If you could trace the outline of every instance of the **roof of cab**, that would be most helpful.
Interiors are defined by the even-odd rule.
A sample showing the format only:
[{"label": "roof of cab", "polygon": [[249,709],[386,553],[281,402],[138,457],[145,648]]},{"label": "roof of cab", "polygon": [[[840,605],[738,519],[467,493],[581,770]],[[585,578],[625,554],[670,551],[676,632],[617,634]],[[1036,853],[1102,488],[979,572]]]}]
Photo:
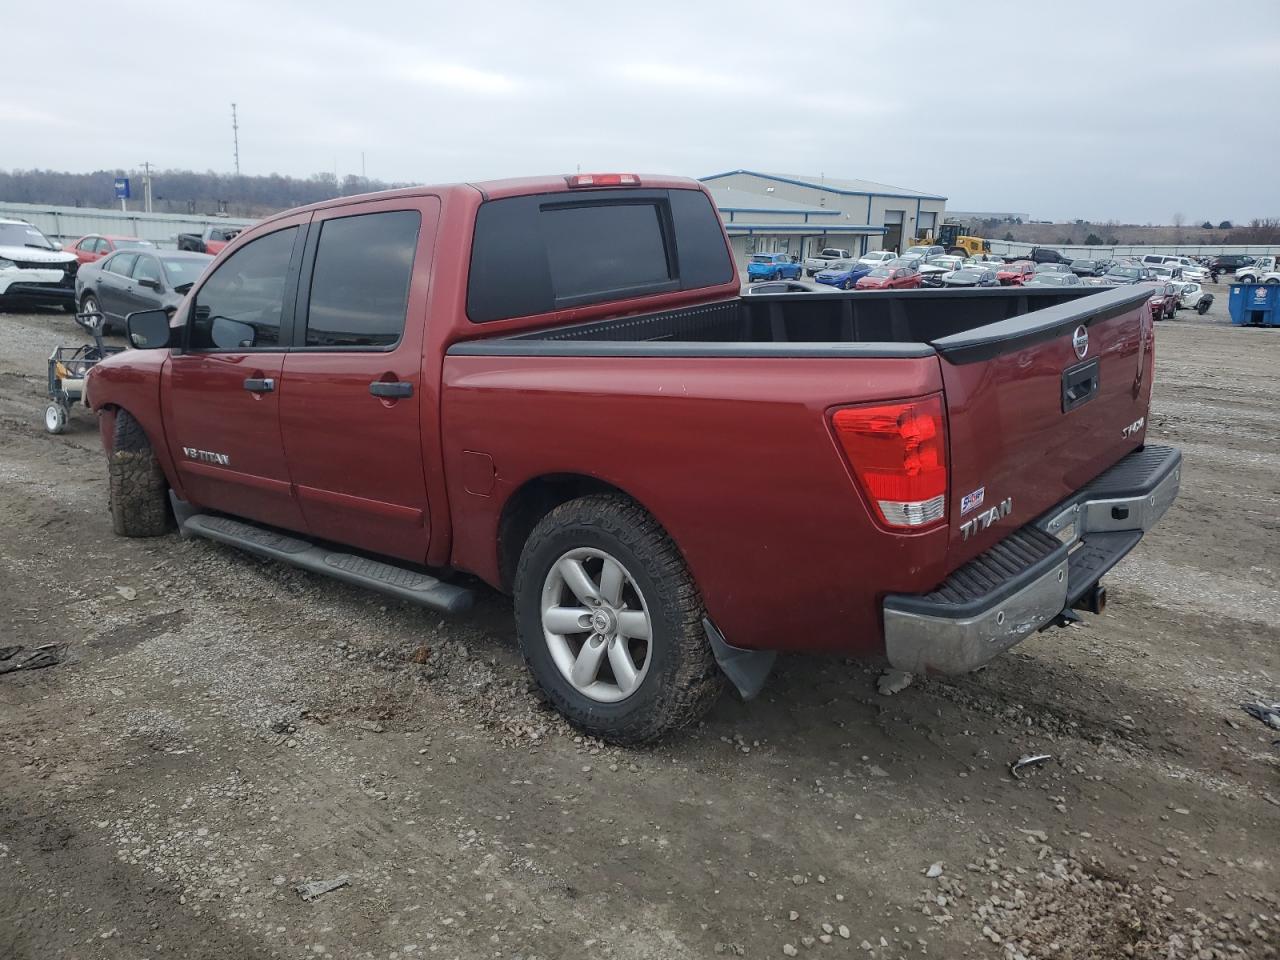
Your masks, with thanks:
[{"label": "roof of cab", "polygon": [[[315,211],[369,201],[418,196],[429,194],[440,195],[465,191],[476,191],[486,200],[518,196],[563,192],[568,192],[571,188],[568,181],[574,174],[515,178],[452,184],[422,185],[339,197],[293,208],[271,215],[253,226],[309,211]],[[705,186],[695,179],[665,175],[638,174],[639,183],[635,186],[606,186],[595,189],[614,189],[622,191],[637,189],[691,189],[705,192]]]}]

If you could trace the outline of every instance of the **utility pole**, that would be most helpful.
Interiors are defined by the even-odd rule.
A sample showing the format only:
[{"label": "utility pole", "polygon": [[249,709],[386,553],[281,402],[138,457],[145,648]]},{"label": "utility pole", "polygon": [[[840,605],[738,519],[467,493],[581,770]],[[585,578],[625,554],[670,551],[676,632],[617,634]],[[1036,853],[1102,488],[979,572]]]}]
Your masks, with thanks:
[{"label": "utility pole", "polygon": [[367,186],[367,181],[365,159],[365,153],[363,150],[361,153],[361,175],[362,181],[366,181]]},{"label": "utility pole", "polygon": [[144,171],[143,181],[144,193],[144,211],[148,213],[152,213],[152,199],[151,162],[145,161],[141,163]]},{"label": "utility pole", "polygon": [[236,103],[232,102],[231,105],[233,133],[235,173],[238,177],[240,174],[240,164],[238,144],[238,131],[237,108]]}]

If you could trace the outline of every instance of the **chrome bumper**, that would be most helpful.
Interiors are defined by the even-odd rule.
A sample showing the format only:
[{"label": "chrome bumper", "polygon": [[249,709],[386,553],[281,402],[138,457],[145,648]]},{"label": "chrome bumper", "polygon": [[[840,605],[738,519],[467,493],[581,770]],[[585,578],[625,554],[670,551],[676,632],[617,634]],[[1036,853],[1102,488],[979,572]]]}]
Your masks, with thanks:
[{"label": "chrome bumper", "polygon": [[1129,552],[1167,510],[1179,494],[1182,455],[1174,448],[1148,447],[1132,453],[1072,497],[961,568],[927,595],[887,595],[883,607],[886,653],[893,667],[910,672],[963,673],[972,670],[1049,624],[1094,587],[1105,573]]}]

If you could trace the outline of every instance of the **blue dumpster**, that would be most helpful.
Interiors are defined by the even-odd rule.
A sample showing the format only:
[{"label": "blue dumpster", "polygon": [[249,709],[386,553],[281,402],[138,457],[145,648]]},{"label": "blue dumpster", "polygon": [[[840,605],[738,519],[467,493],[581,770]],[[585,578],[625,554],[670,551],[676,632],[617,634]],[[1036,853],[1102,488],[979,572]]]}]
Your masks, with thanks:
[{"label": "blue dumpster", "polygon": [[1229,296],[1229,313],[1233,324],[1238,325],[1271,326],[1280,326],[1280,284],[1232,283]]}]

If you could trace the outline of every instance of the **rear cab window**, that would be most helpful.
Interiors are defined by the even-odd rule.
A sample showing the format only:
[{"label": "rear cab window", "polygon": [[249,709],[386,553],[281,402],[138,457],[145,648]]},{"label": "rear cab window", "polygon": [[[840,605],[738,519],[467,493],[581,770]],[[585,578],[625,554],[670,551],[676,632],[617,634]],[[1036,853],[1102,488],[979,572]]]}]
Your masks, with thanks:
[{"label": "rear cab window", "polygon": [[718,215],[702,191],[683,189],[580,190],[485,201],[477,212],[467,296],[467,312],[471,322],[482,323],[541,314],[563,309],[666,292],[696,289],[730,282],[735,274]]}]

